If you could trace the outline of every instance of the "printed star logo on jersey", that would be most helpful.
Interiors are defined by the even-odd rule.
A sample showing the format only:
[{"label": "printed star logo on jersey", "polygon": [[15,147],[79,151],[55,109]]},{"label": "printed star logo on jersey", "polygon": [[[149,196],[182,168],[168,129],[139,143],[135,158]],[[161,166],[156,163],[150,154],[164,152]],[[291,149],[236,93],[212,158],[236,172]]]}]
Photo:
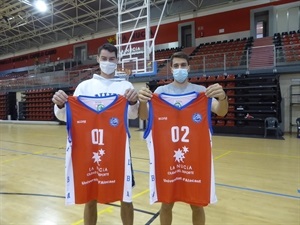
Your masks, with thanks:
[{"label": "printed star logo on jersey", "polygon": [[102,160],[101,161],[101,157],[105,154],[105,150],[101,149],[99,150],[97,151],[99,152],[93,152],[93,156],[92,159],[94,159],[94,163],[97,163],[99,165]]},{"label": "printed star logo on jersey", "polygon": [[185,146],[182,148],[184,153],[185,153],[189,152],[188,148]]},{"label": "printed star logo on jersey", "polygon": [[175,158],[175,161],[181,163],[179,162],[184,162],[185,154],[190,151],[188,149],[185,145],[184,147],[181,148],[183,149],[179,149],[173,152],[175,153],[173,157]]}]

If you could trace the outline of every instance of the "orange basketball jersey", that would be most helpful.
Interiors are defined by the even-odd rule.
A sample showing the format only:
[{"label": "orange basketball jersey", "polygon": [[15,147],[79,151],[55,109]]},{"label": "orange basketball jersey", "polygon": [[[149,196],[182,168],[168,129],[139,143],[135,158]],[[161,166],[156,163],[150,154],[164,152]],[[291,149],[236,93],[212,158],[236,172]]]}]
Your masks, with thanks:
[{"label": "orange basketball jersey", "polygon": [[79,204],[88,202],[92,200],[96,200],[100,203],[107,203],[121,200],[127,202],[131,202],[132,188],[132,176],[129,145],[129,132],[127,122],[127,114],[128,102],[123,96],[112,94],[113,95],[102,97],[75,96],[69,97],[66,105],[67,125],[68,136],[66,154],[66,204]]},{"label": "orange basketball jersey", "polygon": [[188,94],[178,95],[171,95],[162,93],[158,95],[154,94],[149,104],[149,116],[148,125],[144,135],[148,146],[150,162],[150,203],[158,202],[169,203],[180,201],[194,205],[203,206],[216,202],[214,174],[211,147],[211,99],[206,97],[204,93],[199,93],[193,92]]}]

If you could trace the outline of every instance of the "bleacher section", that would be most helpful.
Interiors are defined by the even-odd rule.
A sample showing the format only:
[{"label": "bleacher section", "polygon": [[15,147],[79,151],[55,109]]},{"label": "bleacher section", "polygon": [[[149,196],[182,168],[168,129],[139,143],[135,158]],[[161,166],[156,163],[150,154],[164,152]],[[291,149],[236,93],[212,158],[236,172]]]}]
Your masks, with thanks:
[{"label": "bleacher section", "polygon": [[253,38],[245,38],[241,39],[232,40],[234,39],[227,41],[227,40],[202,44],[199,45],[191,55],[191,59],[190,63],[192,71],[207,69],[212,69],[225,68],[223,67],[229,68],[238,67],[242,65],[245,65],[245,61],[246,51],[252,44]]},{"label": "bleacher section", "polygon": [[178,47],[178,48],[170,48],[155,51],[155,58],[157,62],[158,71],[157,75],[159,76],[161,75],[163,76],[169,74],[168,69],[169,71],[170,66],[168,61],[173,53],[181,51],[183,49]]},{"label": "bleacher section", "polygon": [[55,91],[55,89],[51,88],[46,88],[42,89],[30,90],[24,92],[22,95],[23,101],[19,104],[21,104],[21,109],[19,112],[19,119],[22,120],[46,121],[50,121],[55,119],[54,113],[53,110],[54,105],[52,102],[52,97]]},{"label": "bleacher section", "polygon": [[29,74],[28,73],[27,71],[21,71],[19,72],[13,72],[6,74],[2,76],[0,76],[0,80],[12,79],[16,79],[21,77],[25,77]]},{"label": "bleacher section", "polygon": [[[206,87],[218,82],[224,89],[228,98],[229,107],[228,108],[228,112],[224,117],[218,116],[213,113],[211,118],[214,132],[216,133],[239,134],[248,134],[262,135],[264,131],[264,119],[271,116],[281,120],[281,112],[280,105],[281,95],[278,76],[275,74],[272,73],[268,74],[258,74],[254,75],[238,74],[231,74],[225,75],[221,74],[204,76],[202,75],[190,77],[189,80],[192,83],[202,85]],[[156,88],[172,81],[172,80],[161,79],[156,82],[149,82],[148,85],[151,91],[155,91]]]},{"label": "bleacher section", "polygon": [[287,62],[295,62],[300,61],[300,32],[298,29],[298,32],[293,31],[288,33],[286,32],[284,32],[281,36],[281,41],[284,55],[286,63]]}]

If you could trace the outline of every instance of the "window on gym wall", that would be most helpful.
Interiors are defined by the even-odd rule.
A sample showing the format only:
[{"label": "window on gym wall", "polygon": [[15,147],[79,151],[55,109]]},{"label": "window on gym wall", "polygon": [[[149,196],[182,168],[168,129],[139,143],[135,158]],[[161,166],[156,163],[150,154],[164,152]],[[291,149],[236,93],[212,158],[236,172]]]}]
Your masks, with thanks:
[{"label": "window on gym wall", "polygon": [[178,44],[179,46],[188,47],[195,46],[195,26],[194,21],[190,21],[192,22],[189,22],[178,24]]},{"label": "window on gym wall", "polygon": [[192,45],[192,29],[191,25],[186,25],[188,26],[182,26],[181,29],[181,36],[182,46],[187,47],[191,47]]},{"label": "window on gym wall", "polygon": [[81,63],[87,59],[87,44],[85,43],[83,44],[79,44],[74,46],[74,58],[77,63]]},{"label": "window on gym wall", "polygon": [[269,30],[269,11],[267,10],[260,10],[262,11],[253,12],[253,17],[251,18],[252,22],[253,20],[252,27],[253,36],[255,36],[255,38],[261,38],[266,37],[270,35]]},{"label": "window on gym wall", "polygon": [[258,23],[257,21],[256,28],[256,38],[263,38],[265,34],[265,30],[264,21],[259,21]]}]

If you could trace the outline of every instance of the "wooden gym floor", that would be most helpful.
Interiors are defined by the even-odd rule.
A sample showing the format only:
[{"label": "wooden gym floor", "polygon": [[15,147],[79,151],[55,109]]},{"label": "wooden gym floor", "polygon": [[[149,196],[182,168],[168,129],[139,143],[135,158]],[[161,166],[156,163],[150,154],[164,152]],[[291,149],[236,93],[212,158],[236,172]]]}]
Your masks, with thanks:
[{"label": "wooden gym floor", "polygon": [[[213,149],[217,189],[218,202],[205,208],[207,225],[300,225],[300,140],[293,135],[286,134],[283,140],[218,136],[213,136]],[[83,205],[65,206],[64,199],[64,152],[66,140],[66,133],[65,126],[50,125],[0,124],[0,225],[76,225],[83,224],[82,216],[83,212]],[[136,186],[134,189],[135,225],[148,224],[159,225],[158,214],[160,203],[149,205],[148,178],[148,154],[145,142],[142,138],[142,132],[135,128],[131,128],[131,145]],[[98,205],[98,224],[116,225],[121,224],[119,214],[119,202],[108,205]],[[173,212],[173,225],[191,224],[191,211],[188,205],[176,202]]]}]

